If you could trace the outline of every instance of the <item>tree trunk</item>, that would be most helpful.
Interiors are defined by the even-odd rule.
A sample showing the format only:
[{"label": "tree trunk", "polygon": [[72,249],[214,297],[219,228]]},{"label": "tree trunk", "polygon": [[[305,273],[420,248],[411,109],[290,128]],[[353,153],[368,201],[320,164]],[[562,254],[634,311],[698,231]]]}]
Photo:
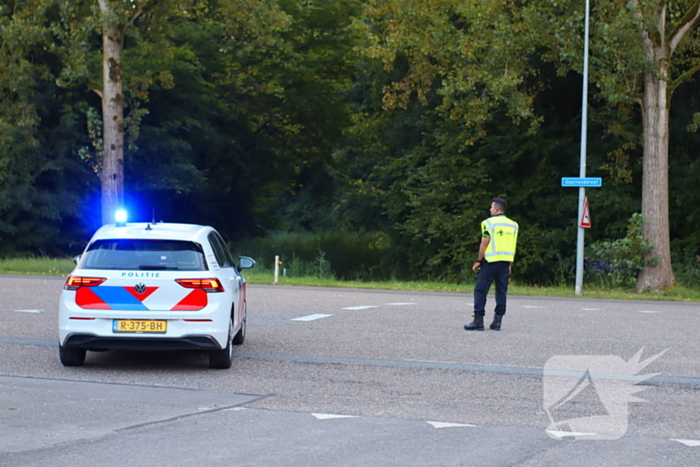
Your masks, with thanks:
[{"label": "tree trunk", "polygon": [[123,33],[120,26],[109,22],[108,17],[110,10],[107,0],[100,0],[100,6],[104,23],[103,28],[103,80],[102,103],[103,127],[103,161],[101,173],[102,217],[103,224],[113,223],[113,217],[115,210],[123,206],[124,164],[124,128],[122,78],[122,69]]},{"label": "tree trunk", "polygon": [[643,172],[642,195],[642,212],[644,223],[643,234],[655,247],[646,259],[658,258],[658,264],[644,267],[637,280],[637,291],[660,291],[674,285],[675,279],[672,270],[670,250],[668,179],[669,172],[668,161],[669,119],[668,84],[666,78],[668,74],[668,55],[664,47],[648,41],[646,45],[649,56],[656,65],[656,72],[646,73],[645,78],[644,94],[641,102],[643,118]]}]

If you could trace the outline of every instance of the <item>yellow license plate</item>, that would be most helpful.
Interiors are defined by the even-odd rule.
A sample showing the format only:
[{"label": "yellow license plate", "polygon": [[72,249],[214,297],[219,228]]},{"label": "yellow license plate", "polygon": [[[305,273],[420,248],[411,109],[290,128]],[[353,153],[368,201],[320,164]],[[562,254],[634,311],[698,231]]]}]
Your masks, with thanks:
[{"label": "yellow license plate", "polygon": [[163,320],[113,320],[113,332],[142,333],[166,333],[167,329],[167,321]]}]

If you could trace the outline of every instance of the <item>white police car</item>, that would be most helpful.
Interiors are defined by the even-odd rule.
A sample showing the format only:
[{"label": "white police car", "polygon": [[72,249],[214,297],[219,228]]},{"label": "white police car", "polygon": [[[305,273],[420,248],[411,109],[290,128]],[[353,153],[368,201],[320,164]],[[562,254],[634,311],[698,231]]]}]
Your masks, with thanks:
[{"label": "white police car", "polygon": [[59,357],[64,366],[79,366],[84,363],[87,350],[127,349],[135,350],[168,349],[185,349],[208,351],[211,368],[227,368],[231,367],[232,345],[243,344],[246,331],[246,281],[239,271],[253,267],[256,263],[249,257],[240,257],[237,266],[226,245],[216,230],[209,226],[167,223],[117,223],[101,227],[91,239],[82,255],[76,258],[77,266],[67,279],[60,298],[59,317]]}]

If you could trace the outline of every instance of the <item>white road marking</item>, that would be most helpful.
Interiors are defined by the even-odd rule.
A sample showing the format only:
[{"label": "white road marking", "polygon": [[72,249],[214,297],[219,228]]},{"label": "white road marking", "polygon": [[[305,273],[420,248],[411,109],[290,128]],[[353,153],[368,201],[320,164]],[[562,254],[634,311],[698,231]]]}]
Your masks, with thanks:
[{"label": "white road marking", "polygon": [[347,415],[334,414],[330,414],[312,413],[311,415],[320,420],[338,419],[351,418],[357,418],[357,416]]},{"label": "white road marking", "polygon": [[678,439],[672,439],[670,440],[675,441],[683,444],[690,447],[696,447],[700,446],[700,440],[696,440]]},{"label": "white road marking", "polygon": [[348,310],[363,310],[372,308],[376,308],[379,306],[355,306],[353,307],[349,307],[343,308],[341,309]]},{"label": "white road marking", "polygon": [[20,310],[15,310],[15,312],[28,313],[39,313],[43,312],[43,309],[22,309]]},{"label": "white road marking", "polygon": [[542,306],[524,306],[524,305],[521,307],[530,309],[534,309],[545,308]]},{"label": "white road marking", "polygon": [[447,428],[469,427],[475,427],[478,425],[468,424],[452,423],[427,421],[427,423],[431,425],[436,429]]},{"label": "white road marking", "polygon": [[297,318],[291,319],[293,321],[301,321],[306,322],[324,318],[334,316],[330,314],[311,314],[313,315],[309,315]]},{"label": "white road marking", "polygon": [[595,308],[581,308],[581,310],[586,311],[601,311],[601,309]]},{"label": "white road marking", "polygon": [[397,306],[401,306],[414,305],[417,303],[404,303],[401,302],[397,303],[387,303],[384,305]]},{"label": "white road marking", "polygon": [[597,436],[597,433],[574,432],[564,431],[560,431],[546,430],[547,433],[557,438],[571,437],[590,436]]},{"label": "white road marking", "polygon": [[661,311],[651,310],[638,310],[638,312],[642,313],[653,314],[658,313],[662,313]]}]

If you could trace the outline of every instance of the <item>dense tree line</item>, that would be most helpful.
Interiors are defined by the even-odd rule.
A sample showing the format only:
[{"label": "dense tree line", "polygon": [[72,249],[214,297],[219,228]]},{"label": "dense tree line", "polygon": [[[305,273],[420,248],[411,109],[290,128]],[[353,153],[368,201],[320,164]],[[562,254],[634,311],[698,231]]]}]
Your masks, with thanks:
[{"label": "dense tree line", "polygon": [[[401,0],[0,0],[0,255],[76,253],[113,205],[124,204],[135,219],[215,224],[234,244],[267,237],[277,232],[337,233],[369,239],[368,249],[382,250],[373,275],[466,279],[479,242],[479,225],[493,196],[505,196],[522,228],[515,277],[534,283],[546,283],[571,273],[576,238],[577,190],[560,187],[560,177],[578,175],[580,136],[583,9],[579,2],[539,0],[524,5],[512,1]],[[604,188],[588,190],[594,224],[586,241],[624,238],[631,214],[642,211],[657,231],[644,233],[661,246],[651,255],[668,256],[668,271],[657,271],[648,288],[666,286],[673,278],[669,259],[693,261],[700,245],[699,161],[696,155],[699,99],[697,1],[643,2],[595,2],[592,16],[588,175],[604,177]],[[661,96],[661,85],[667,86],[668,146],[649,140],[664,115],[649,118],[648,89]],[[106,79],[122,81],[110,99],[122,106],[106,118],[117,123],[115,131],[105,126]],[[650,174],[649,159],[667,158],[668,189]],[[104,39],[118,41],[120,57],[107,57]],[[668,251],[663,250],[663,229],[667,229]],[[116,195],[105,205],[105,193]]]}]

